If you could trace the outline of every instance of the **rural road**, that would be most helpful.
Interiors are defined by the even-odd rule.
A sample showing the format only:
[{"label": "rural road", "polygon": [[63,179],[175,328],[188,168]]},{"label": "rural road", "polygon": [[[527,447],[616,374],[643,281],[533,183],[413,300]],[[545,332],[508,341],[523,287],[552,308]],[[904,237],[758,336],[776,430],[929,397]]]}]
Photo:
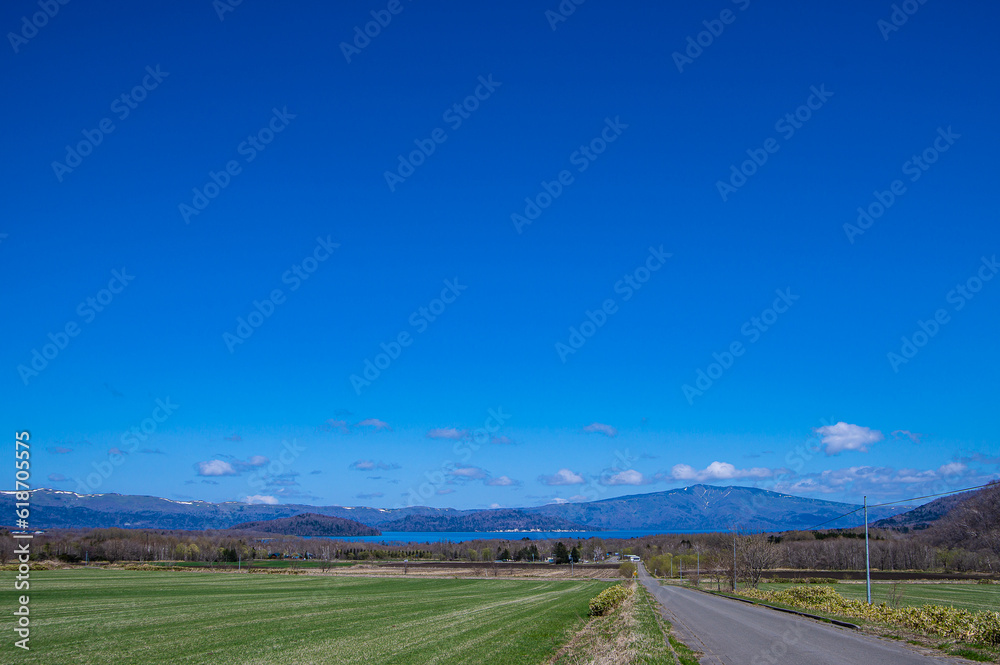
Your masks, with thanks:
[{"label": "rural road", "polygon": [[664,615],[673,625],[679,639],[691,648],[704,654],[699,661],[704,665],[861,665],[928,665],[934,663],[955,665],[967,661],[950,657],[924,654],[904,644],[865,635],[853,629],[840,627],[810,619],[674,586],[662,586],[639,564],[639,579],[664,608]]}]

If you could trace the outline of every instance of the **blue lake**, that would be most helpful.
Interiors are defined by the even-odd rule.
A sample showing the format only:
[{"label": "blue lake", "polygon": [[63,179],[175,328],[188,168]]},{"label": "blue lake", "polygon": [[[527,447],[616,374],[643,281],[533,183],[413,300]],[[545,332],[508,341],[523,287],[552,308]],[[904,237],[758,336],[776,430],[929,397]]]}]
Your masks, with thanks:
[{"label": "blue lake", "polygon": [[561,539],[568,540],[585,540],[589,538],[616,539],[628,539],[657,534],[679,533],[701,533],[709,531],[686,530],[668,531],[645,530],[643,531],[588,531],[526,532],[384,532],[379,536],[359,536],[334,538],[334,540],[353,542],[388,543],[411,543],[464,542],[474,540],[504,540],[517,541],[527,538],[531,540]]}]

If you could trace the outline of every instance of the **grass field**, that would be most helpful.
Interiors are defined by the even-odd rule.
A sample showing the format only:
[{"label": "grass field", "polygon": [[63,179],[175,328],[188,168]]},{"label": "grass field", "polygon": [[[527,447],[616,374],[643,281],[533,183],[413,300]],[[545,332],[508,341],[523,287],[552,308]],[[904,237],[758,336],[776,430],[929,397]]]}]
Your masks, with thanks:
[{"label": "grass field", "polygon": [[540,663],[551,657],[585,621],[589,599],[608,586],[608,582],[343,578],[328,576],[244,575],[225,573],[138,572],[115,570],[61,570],[32,572],[29,595],[32,625],[30,653],[13,647],[12,613],[15,607],[14,573],[0,573],[0,594],[5,640],[0,646],[0,661],[23,663],[367,663]]},{"label": "grass field", "polygon": [[[948,605],[974,611],[1000,611],[1000,585],[915,583],[900,583],[899,588],[901,595],[898,603],[903,606],[916,606],[926,604]],[[867,596],[865,584],[848,584],[840,583],[832,585],[835,590],[847,599],[862,600]],[[890,598],[893,585],[889,583],[872,583],[872,599],[874,603],[886,602],[891,605]],[[760,589],[766,591],[779,591],[796,585],[789,583],[766,583],[760,585]]]},{"label": "grass field", "polygon": [[252,566],[245,562],[240,564],[234,563],[219,564],[200,561],[175,561],[151,562],[147,565],[163,567],[208,568],[231,568],[235,569],[240,566],[244,569],[250,568],[283,569],[321,569],[324,565],[331,568],[338,567],[350,567],[360,562],[346,561],[333,561],[325,563],[321,561],[311,560],[267,559],[261,560],[252,561]]}]

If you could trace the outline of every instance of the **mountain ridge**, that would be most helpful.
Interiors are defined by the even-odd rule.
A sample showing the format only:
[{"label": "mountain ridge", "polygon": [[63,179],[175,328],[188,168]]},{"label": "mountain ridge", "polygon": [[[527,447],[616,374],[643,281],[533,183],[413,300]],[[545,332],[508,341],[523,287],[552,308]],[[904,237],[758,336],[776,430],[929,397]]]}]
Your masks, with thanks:
[{"label": "mountain ridge", "polygon": [[[776,531],[807,529],[857,509],[858,505],[794,496],[751,487],[694,485],[664,491],[607,498],[589,502],[552,504],[511,509],[462,509],[415,506],[388,509],[359,506],[318,506],[303,504],[251,504],[236,502],[181,501],[157,497],[111,493],[83,495],[63,490],[43,489],[32,490],[32,528],[101,528],[110,527],[193,530],[231,528],[236,524],[293,517],[304,512],[352,520],[381,530],[384,523],[425,524],[440,531],[459,530],[454,524],[477,523],[482,530],[499,531],[495,526],[514,519],[518,530],[549,531],[554,523],[575,527],[564,530],[634,530],[675,531],[680,530],[727,531],[731,528]],[[893,506],[869,510],[871,520],[887,518],[909,510],[913,506]],[[0,514],[13,515],[14,493],[0,491]],[[851,516],[827,524],[827,528],[858,526],[864,522],[857,511]]]}]

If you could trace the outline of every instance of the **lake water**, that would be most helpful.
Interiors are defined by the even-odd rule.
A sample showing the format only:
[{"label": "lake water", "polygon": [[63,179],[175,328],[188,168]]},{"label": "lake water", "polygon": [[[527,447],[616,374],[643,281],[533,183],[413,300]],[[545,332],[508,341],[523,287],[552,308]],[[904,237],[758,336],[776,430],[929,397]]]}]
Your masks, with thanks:
[{"label": "lake water", "polygon": [[641,531],[581,531],[531,532],[384,532],[379,536],[338,537],[333,540],[356,542],[385,543],[412,543],[463,542],[475,540],[504,540],[517,541],[527,538],[531,540],[561,539],[566,540],[585,540],[589,538],[616,539],[628,539],[657,534],[676,533],[694,533],[702,531],[687,530],[669,531],[645,530]]}]

